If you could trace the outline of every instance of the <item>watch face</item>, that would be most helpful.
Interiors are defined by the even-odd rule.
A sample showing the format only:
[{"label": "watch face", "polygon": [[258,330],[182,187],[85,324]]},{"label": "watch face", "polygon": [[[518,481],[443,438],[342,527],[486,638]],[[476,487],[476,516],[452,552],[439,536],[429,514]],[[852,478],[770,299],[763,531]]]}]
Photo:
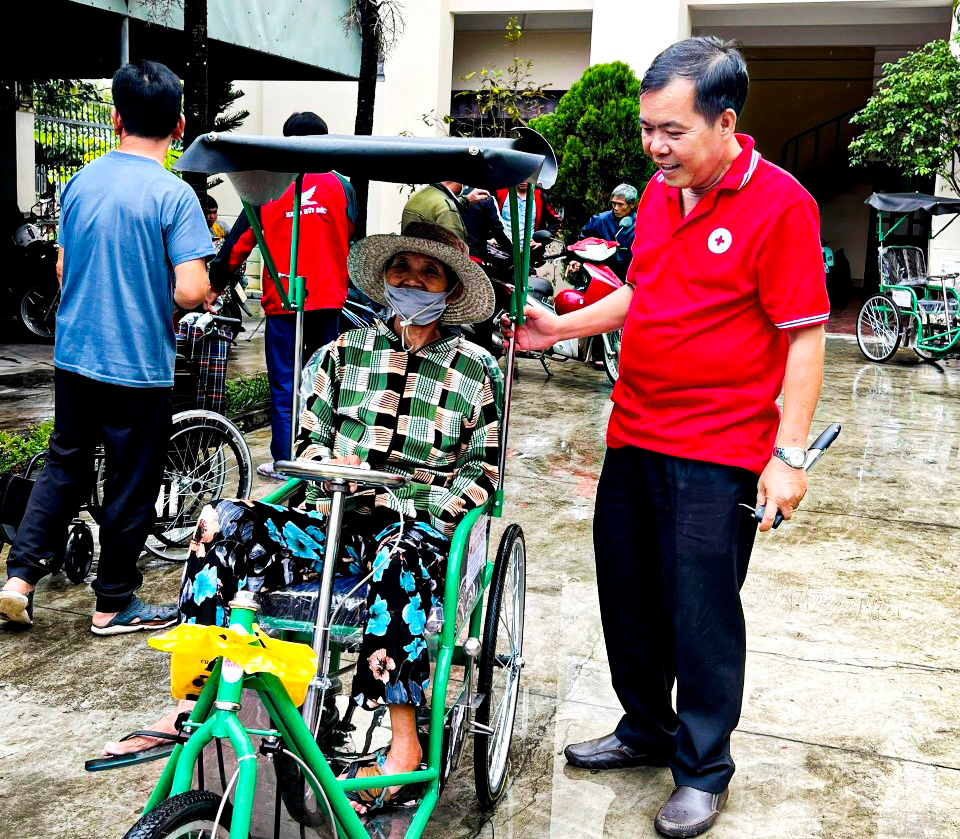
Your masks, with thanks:
[{"label": "watch face", "polygon": [[805,452],[799,449],[794,449],[787,453],[788,462],[795,468],[799,468],[802,467],[805,460]]}]

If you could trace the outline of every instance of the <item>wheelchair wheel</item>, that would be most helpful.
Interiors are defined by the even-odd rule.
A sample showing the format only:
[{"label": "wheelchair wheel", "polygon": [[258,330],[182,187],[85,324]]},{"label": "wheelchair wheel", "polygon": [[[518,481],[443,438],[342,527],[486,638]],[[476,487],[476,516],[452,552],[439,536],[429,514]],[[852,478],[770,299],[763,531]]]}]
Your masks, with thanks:
[{"label": "wheelchair wheel", "polygon": [[90,528],[84,521],[74,521],[68,535],[64,555],[63,570],[67,578],[74,584],[81,584],[85,581],[91,570],[94,554],[93,534]]},{"label": "wheelchair wheel", "polygon": [[484,697],[476,711],[477,732],[474,743],[475,786],[481,807],[492,808],[504,794],[509,773],[509,754],[517,708],[521,673],[523,665],[522,650],[525,592],[525,543],[521,528],[513,523],[506,530],[501,540],[491,583],[479,665],[478,692]]},{"label": "wheelchair wheel", "polygon": [[617,330],[602,335],[603,356],[604,368],[606,373],[612,384],[616,384],[619,377],[619,366],[621,347],[621,339],[622,335],[621,330]]},{"label": "wheelchair wheel", "polygon": [[220,414],[204,410],[191,410],[174,415],[162,484],[157,501],[157,521],[145,546],[150,553],[162,559],[184,561],[189,554],[189,543],[203,507],[222,498],[248,498],[252,485],[251,455],[243,435],[235,425]]},{"label": "wheelchair wheel", "polygon": [[869,298],[863,305],[858,316],[856,338],[861,351],[868,360],[883,363],[893,357],[901,342],[901,316],[895,303],[886,295],[878,294]]},{"label": "wheelchair wheel", "polygon": [[[124,839],[202,839],[214,839],[213,828],[221,798],[212,792],[193,790],[173,797],[161,803],[138,820],[125,835]],[[230,805],[225,808],[215,835],[215,839],[229,839],[230,817]]]}]

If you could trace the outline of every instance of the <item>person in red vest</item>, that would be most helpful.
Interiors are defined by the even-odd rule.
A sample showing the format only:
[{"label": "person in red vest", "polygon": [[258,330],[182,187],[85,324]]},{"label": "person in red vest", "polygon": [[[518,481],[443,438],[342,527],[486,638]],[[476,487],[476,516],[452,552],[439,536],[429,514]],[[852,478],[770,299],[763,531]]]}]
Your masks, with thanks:
[{"label": "person in red vest", "polygon": [[[339,336],[339,318],[348,290],[347,256],[357,217],[355,192],[347,179],[335,172],[318,174],[306,174],[303,181],[300,215],[300,241],[297,270],[306,280],[303,359],[307,359],[319,348]],[[295,315],[283,309],[280,296],[272,279],[263,272],[261,307],[266,317],[265,350],[271,397],[271,462],[261,464],[256,471],[263,476],[283,480],[272,468],[275,461],[290,458],[291,418],[295,339]],[[291,185],[280,198],[257,210],[278,274],[289,274],[295,185]],[[215,261],[220,269],[230,272],[238,269],[257,243],[243,215]],[[328,134],[326,123],[314,112],[299,112],[289,116],[283,127],[283,136],[306,136]],[[210,274],[219,274],[214,266]]]}]

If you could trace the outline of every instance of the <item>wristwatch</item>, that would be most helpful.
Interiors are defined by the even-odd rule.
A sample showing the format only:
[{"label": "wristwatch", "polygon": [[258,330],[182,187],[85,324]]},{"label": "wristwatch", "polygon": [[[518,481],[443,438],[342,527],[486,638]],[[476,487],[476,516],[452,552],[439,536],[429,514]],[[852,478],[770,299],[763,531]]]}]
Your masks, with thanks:
[{"label": "wristwatch", "polygon": [[807,457],[807,452],[804,448],[796,447],[775,447],[773,451],[774,456],[778,458],[791,467],[797,469],[802,469]]}]

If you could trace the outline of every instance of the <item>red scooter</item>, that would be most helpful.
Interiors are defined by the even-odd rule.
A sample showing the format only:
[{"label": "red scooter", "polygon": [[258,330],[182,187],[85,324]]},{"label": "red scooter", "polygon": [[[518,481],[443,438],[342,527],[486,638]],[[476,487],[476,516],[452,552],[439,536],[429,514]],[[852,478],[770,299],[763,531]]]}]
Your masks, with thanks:
[{"label": "red scooter", "polygon": [[[561,316],[597,302],[618,289],[624,284],[609,265],[617,250],[617,243],[596,238],[586,238],[567,247],[564,255],[571,261],[579,264],[579,268],[568,272],[566,279],[573,287],[555,294],[552,304],[548,301],[530,300],[535,305],[543,305]],[[588,363],[601,363],[612,384],[618,380],[621,339],[621,329],[616,331],[586,338],[567,339],[556,344],[544,354],[547,359],[565,359],[570,358]]]}]

